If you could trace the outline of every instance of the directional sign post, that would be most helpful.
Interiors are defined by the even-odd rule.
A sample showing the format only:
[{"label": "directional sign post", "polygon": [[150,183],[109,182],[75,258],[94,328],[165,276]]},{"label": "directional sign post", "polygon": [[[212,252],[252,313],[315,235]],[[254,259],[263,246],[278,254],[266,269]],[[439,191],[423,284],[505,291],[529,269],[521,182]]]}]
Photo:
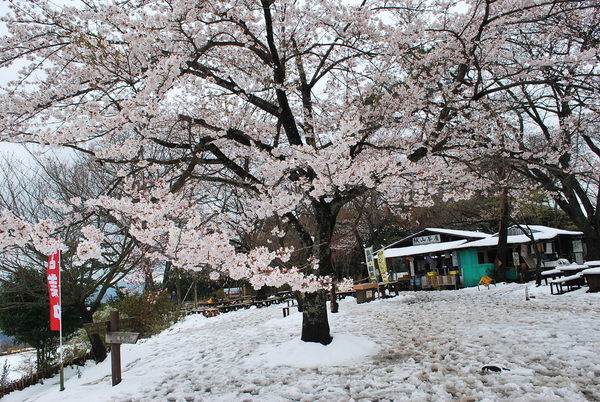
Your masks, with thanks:
[{"label": "directional sign post", "polygon": [[110,343],[111,349],[112,386],[115,386],[121,382],[121,352],[120,347],[122,343],[136,343],[139,335],[139,333],[119,332],[120,327],[119,312],[117,311],[110,311],[110,319],[109,332],[106,333],[106,342]]},{"label": "directional sign post", "polygon": [[[120,343],[110,343],[111,349],[111,357],[112,379],[112,385],[115,386],[121,382],[121,364],[120,347]],[[119,311],[110,311],[110,331],[119,331]]]},{"label": "directional sign post", "polygon": [[132,330],[136,324],[136,318],[131,318],[119,319],[119,311],[110,311],[110,321],[89,323],[83,324],[89,336],[96,334],[105,334],[105,341],[110,344],[111,350],[112,384],[114,386],[121,382],[121,368],[120,345],[124,343],[131,344],[136,344],[140,333],[134,332],[129,332],[126,330]]},{"label": "directional sign post", "polygon": [[112,344],[124,344],[122,343],[130,344],[134,344],[138,341],[139,333],[127,332],[108,332],[106,335],[106,342]]},{"label": "directional sign post", "polygon": [[[84,328],[90,336],[95,335],[93,334],[106,335],[110,330],[110,321],[104,321],[102,322],[85,323]],[[134,331],[136,324],[136,318],[132,317],[132,318],[119,319],[119,327],[121,331],[130,332]]]}]

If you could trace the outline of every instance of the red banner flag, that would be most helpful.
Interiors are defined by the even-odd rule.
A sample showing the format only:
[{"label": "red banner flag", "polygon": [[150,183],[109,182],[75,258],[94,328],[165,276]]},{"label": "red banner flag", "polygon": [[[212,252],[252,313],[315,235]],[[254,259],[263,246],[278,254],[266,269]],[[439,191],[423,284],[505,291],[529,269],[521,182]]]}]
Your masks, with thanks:
[{"label": "red banner flag", "polygon": [[55,331],[61,331],[61,292],[60,285],[61,287],[60,274],[60,251],[58,250],[50,255],[48,260],[47,275],[47,283],[50,301],[50,330]]}]

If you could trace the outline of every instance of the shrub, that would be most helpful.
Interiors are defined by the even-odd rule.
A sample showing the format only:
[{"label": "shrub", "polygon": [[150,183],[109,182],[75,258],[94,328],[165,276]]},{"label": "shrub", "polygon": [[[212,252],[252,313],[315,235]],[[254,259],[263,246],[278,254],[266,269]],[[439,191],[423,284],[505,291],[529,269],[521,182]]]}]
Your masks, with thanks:
[{"label": "shrub", "polygon": [[115,306],[123,317],[137,317],[137,326],[136,330],[140,332],[140,337],[147,337],[160,332],[182,318],[182,314],[177,308],[177,304],[170,302],[170,298],[168,293],[164,291],[146,291],[140,294],[130,294],[124,297],[121,301],[117,302]]}]

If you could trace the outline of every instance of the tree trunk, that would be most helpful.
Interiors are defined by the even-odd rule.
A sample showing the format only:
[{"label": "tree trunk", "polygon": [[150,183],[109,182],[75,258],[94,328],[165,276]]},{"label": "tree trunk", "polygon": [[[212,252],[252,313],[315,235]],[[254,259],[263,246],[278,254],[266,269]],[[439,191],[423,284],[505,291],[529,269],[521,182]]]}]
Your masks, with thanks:
[{"label": "tree trunk", "polygon": [[537,286],[541,286],[542,282],[541,271],[542,273],[541,262],[541,254],[538,247],[537,243],[534,241],[532,245],[534,247],[536,259],[535,271],[536,285]]},{"label": "tree trunk", "polygon": [[303,296],[303,320],[301,341],[320,343],[327,346],[332,340],[330,333],[330,329],[328,321],[326,300],[327,302],[327,291],[324,290],[312,293],[305,293]]},{"label": "tree trunk", "polygon": [[168,260],[165,264],[165,266],[163,276],[163,280],[162,282],[163,288],[167,288],[168,286],[168,281],[169,283],[172,267],[172,263],[169,261]]},{"label": "tree trunk", "polygon": [[[320,276],[333,275],[333,269],[331,245],[331,241],[337,216],[342,204],[337,200],[330,203],[323,199],[319,200],[313,200],[313,206],[317,225],[312,250],[313,255],[319,260],[319,269],[318,273]],[[329,326],[327,312],[327,301],[329,292],[324,290],[313,293],[306,293],[302,296],[303,322],[302,335],[301,339],[306,342],[311,342],[320,343],[324,345],[331,343],[332,339]]]},{"label": "tree trunk", "polygon": [[179,269],[178,269],[173,272],[176,274],[175,279],[175,283],[176,299],[177,297],[176,303],[177,305],[181,305],[183,304],[182,295],[184,296],[181,290],[181,273]]},{"label": "tree trunk", "polygon": [[500,196],[499,204],[500,223],[498,237],[498,243],[495,261],[494,260],[495,278],[497,280],[504,280],[508,263],[508,250],[507,239],[509,219],[508,207],[508,190],[504,188]]},{"label": "tree trunk", "polygon": [[591,231],[587,232],[584,232],[586,246],[587,248],[586,258],[585,256],[586,261],[595,261],[600,260],[600,236],[597,231]]}]

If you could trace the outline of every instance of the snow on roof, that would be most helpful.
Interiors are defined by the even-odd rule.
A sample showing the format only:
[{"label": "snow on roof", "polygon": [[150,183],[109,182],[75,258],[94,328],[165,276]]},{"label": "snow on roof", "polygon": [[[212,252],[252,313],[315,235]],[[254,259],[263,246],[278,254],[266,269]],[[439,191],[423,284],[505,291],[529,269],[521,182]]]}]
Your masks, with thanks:
[{"label": "snow on roof", "polygon": [[[530,229],[537,237],[537,233],[542,233],[547,235],[554,234],[554,236],[561,235],[583,235],[583,232],[577,231],[572,231],[560,229],[539,225],[520,225],[526,229]],[[513,226],[510,228],[515,228],[518,226]]]},{"label": "snow on roof", "polygon": [[[549,240],[561,235],[567,235],[574,236],[583,235],[583,233],[578,231],[571,231],[553,228],[537,225],[523,225],[523,228],[531,230],[534,240]],[[460,248],[483,247],[487,247],[496,246],[498,243],[498,234],[494,234],[493,236],[487,238],[466,243],[460,246]],[[511,235],[507,236],[507,244],[521,244],[530,243],[531,239],[525,234],[519,234],[517,235]],[[516,231],[519,227],[514,226],[509,229],[509,234],[511,229]]]},{"label": "snow on roof", "polygon": [[467,242],[467,240],[457,240],[459,241],[436,243],[398,248],[385,249],[384,254],[385,258],[391,258],[396,257],[416,255],[432,253],[450,250],[454,249]]},{"label": "snow on roof", "polygon": [[425,232],[430,232],[455,236],[469,238],[486,238],[492,236],[491,234],[475,231],[460,230],[437,228],[426,228],[413,234],[401,239],[394,242],[382,248],[387,249],[400,243],[421,235]]},{"label": "snow on roof", "polygon": [[486,238],[492,236],[491,234],[481,232],[477,231],[457,230],[452,229],[434,228],[426,228],[425,230],[431,231],[436,233],[452,235],[457,236],[476,238]]}]

